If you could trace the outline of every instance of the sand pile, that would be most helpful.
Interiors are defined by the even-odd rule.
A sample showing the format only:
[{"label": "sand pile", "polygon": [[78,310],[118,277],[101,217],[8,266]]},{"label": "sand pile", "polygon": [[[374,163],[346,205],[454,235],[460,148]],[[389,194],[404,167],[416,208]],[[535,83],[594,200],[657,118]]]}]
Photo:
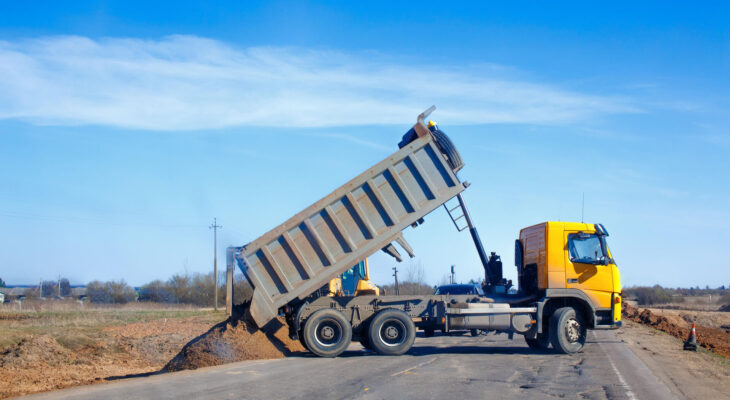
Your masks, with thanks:
[{"label": "sand pile", "polygon": [[261,329],[256,326],[245,305],[240,305],[234,312],[234,316],[223,322],[216,325],[207,332],[189,342],[161,371],[168,372],[219,365],[232,362],[248,360],[282,358],[297,352],[303,352],[304,348],[298,341],[292,340],[288,337],[288,328],[282,318],[274,320]]},{"label": "sand pile", "polygon": [[[691,322],[683,321],[673,321],[664,316],[653,313],[647,309],[639,309],[623,302],[623,313],[626,318],[635,322],[650,326],[683,340],[687,339],[689,335],[691,327]],[[730,335],[725,330],[696,325],[697,341],[703,347],[727,358],[730,358]]]},{"label": "sand pile", "polygon": [[177,354],[186,343],[210,329],[210,324],[191,318],[187,319],[167,319],[148,322],[135,323],[105,328],[104,332],[117,349],[126,353],[133,354],[152,365],[163,366]]},{"label": "sand pile", "polygon": [[17,345],[5,351],[0,357],[0,366],[4,368],[21,368],[41,366],[56,366],[71,363],[76,359],[75,355],[70,351],[59,344],[53,337],[46,335],[36,335],[24,339]]},{"label": "sand pile", "polygon": [[[121,325],[108,326],[96,331],[91,330],[85,334],[76,331],[64,333],[62,329],[56,334],[29,335],[18,342],[0,350],[0,399],[68,387],[106,381],[141,375],[156,373],[190,341],[210,329],[210,319],[201,317],[164,319]],[[12,315],[13,320],[19,320],[18,315]],[[34,319],[37,315],[29,314]]]}]

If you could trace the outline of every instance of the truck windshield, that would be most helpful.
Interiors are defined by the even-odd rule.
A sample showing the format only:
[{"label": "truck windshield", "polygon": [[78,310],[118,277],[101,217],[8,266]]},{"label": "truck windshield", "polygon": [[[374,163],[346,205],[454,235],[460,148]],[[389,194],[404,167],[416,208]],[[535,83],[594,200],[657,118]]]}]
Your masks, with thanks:
[{"label": "truck windshield", "polygon": [[583,234],[571,234],[569,237],[569,247],[570,261],[572,262],[592,264],[601,264],[605,258],[605,254],[603,248],[600,238],[594,234],[587,235]]}]

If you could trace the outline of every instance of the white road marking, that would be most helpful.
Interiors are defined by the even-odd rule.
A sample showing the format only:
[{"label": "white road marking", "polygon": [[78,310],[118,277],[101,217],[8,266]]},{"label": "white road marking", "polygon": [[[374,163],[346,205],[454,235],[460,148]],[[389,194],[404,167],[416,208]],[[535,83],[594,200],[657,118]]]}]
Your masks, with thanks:
[{"label": "white road marking", "polygon": [[392,374],[393,377],[398,375],[405,374],[406,374],[415,369],[429,364],[432,363],[438,359],[438,357],[435,357],[431,359],[418,364],[402,371]]},{"label": "white road marking", "polygon": [[627,397],[631,400],[637,400],[637,398],[634,394],[630,387],[618,369],[608,353],[604,351],[606,354],[610,364],[617,376],[621,385],[624,389]]},{"label": "white road marking", "polygon": [[[618,339],[612,331],[600,331],[593,331],[594,337],[605,340],[597,343],[603,351],[612,367],[621,385],[625,388],[627,397],[633,400],[640,398],[651,399],[678,399],[676,395],[654,373],[645,362],[641,360],[627,344],[616,340]],[[621,365],[621,369],[627,376],[623,376],[616,365]],[[629,387],[629,382],[633,384],[633,388]]]}]

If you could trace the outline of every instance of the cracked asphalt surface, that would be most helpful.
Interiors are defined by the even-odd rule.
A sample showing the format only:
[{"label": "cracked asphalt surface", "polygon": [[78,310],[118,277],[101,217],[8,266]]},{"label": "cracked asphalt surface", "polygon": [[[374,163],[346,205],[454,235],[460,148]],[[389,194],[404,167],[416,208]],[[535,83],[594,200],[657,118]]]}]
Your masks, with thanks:
[{"label": "cracked asphalt surface", "polygon": [[285,359],[242,362],[198,370],[129,379],[117,382],[76,388],[30,396],[34,399],[196,399],[390,399],[479,398],[502,399],[671,399],[676,397],[618,337],[614,331],[591,331],[584,352],[574,355],[559,355],[529,349],[520,335],[511,340],[505,335],[419,337],[411,351],[403,356],[379,356],[366,351],[356,342],[339,358],[327,359],[305,355]]}]

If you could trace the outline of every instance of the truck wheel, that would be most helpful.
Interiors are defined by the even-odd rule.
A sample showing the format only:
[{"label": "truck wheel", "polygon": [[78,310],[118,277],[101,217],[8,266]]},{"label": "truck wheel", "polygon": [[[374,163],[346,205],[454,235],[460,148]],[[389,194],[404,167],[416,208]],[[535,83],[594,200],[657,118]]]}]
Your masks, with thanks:
[{"label": "truck wheel", "polygon": [[549,348],[550,344],[549,336],[543,332],[542,334],[538,334],[537,338],[533,339],[525,338],[525,340],[530,348],[533,349],[546,350]]},{"label": "truck wheel", "polygon": [[341,312],[333,309],[322,309],[312,314],[307,320],[303,328],[305,346],[313,353],[322,357],[336,357],[346,350],[352,339],[352,328],[350,324]]},{"label": "truck wheel", "polygon": [[576,353],[582,350],[586,340],[586,325],[581,315],[579,315],[573,307],[564,307],[556,310],[553,314],[550,320],[550,340],[555,351],[565,354],[569,354]]},{"label": "truck wheel", "polygon": [[412,346],[415,340],[416,329],[414,324],[410,317],[404,312],[396,309],[386,309],[377,313],[373,318],[369,325],[368,332],[368,339],[373,349],[380,354],[387,355],[401,355],[408,351]]}]

